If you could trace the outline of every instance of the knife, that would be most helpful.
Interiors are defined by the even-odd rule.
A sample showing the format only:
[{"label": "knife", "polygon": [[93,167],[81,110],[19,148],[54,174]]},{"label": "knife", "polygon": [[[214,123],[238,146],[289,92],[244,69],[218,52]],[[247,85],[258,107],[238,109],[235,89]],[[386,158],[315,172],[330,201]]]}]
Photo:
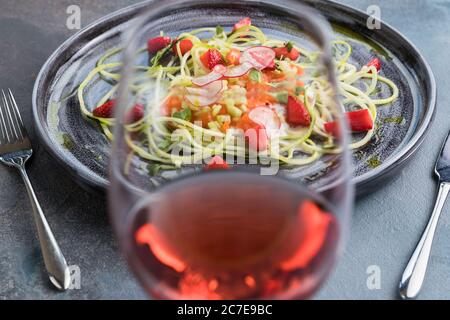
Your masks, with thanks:
[{"label": "knife", "polygon": [[435,166],[435,172],[439,179],[439,189],[435,205],[429,221],[420,240],[409,261],[405,269],[400,282],[399,289],[400,296],[404,299],[414,299],[419,293],[425,277],[433,239],[437,224],[444,204],[450,190],[450,132],[443,145]]}]

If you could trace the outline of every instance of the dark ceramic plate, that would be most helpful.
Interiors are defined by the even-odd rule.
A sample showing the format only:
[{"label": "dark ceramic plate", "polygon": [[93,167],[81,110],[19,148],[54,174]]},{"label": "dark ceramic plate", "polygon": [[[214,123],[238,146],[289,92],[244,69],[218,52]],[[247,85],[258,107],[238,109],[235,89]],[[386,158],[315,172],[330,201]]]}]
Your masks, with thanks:
[{"label": "dark ceramic plate", "polygon": [[[355,181],[358,193],[362,193],[380,184],[380,180],[391,175],[397,169],[416,151],[425,136],[434,114],[436,94],[435,81],[429,66],[414,46],[394,29],[383,23],[379,30],[370,30],[366,27],[367,15],[361,12],[343,5],[323,0],[316,1],[308,0],[306,2],[324,15],[334,27],[336,37],[350,41],[353,47],[352,64],[363,65],[375,56],[383,57],[383,68],[381,74],[394,81],[399,88],[401,94],[395,103],[378,108],[379,129],[370,144],[354,153]],[[122,31],[128,29],[131,19],[145,10],[150,2],[145,2],[116,12],[92,24],[69,39],[51,56],[43,67],[36,81],[33,96],[33,111],[35,125],[39,136],[47,150],[80,182],[95,189],[104,190],[108,184],[108,163],[110,144],[99,130],[96,124],[83,118],[79,110],[78,101],[74,92],[79,84],[93,67],[97,59],[107,50],[120,44]],[[308,168],[285,170],[289,177],[300,180],[311,179],[311,171],[315,181],[328,175],[328,170],[318,170],[323,161]],[[90,90],[86,98],[88,106],[93,104],[89,101],[97,101],[102,94],[101,90]]]}]

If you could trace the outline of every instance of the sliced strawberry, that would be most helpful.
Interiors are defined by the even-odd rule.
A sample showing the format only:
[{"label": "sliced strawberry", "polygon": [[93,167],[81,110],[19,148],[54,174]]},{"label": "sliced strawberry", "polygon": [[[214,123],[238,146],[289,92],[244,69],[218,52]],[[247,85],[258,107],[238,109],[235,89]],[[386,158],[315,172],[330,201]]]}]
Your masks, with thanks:
[{"label": "sliced strawberry", "polygon": [[298,58],[300,54],[298,50],[292,47],[289,51],[288,47],[284,46],[285,47],[279,47],[272,49],[275,51],[277,59],[288,58],[293,61],[297,59]]},{"label": "sliced strawberry", "polygon": [[[351,132],[362,132],[367,131],[373,129],[373,121],[370,113],[368,109],[362,109],[345,113]],[[324,124],[325,131],[335,136],[335,137],[339,137],[340,133],[339,123],[335,121],[331,121]]]},{"label": "sliced strawberry", "polygon": [[221,169],[229,169],[229,166],[222,157],[221,157],[217,155],[215,156],[214,156],[204,168],[204,170]]},{"label": "sliced strawberry", "polygon": [[221,53],[216,49],[208,49],[200,58],[200,59],[205,67],[211,70],[217,65],[222,64],[223,64],[223,59]]},{"label": "sliced strawberry", "polygon": [[297,59],[300,55],[299,51],[295,48],[292,48],[289,53],[289,58],[293,61]]},{"label": "sliced strawberry", "polygon": [[150,54],[153,54],[166,47],[170,44],[171,44],[171,38],[169,37],[160,36],[148,40],[147,45],[148,50]]},{"label": "sliced strawberry", "polygon": [[252,64],[256,69],[261,70],[271,65],[274,63],[275,53],[273,49],[269,47],[265,46],[255,46],[244,51],[240,59],[240,63],[248,62]]},{"label": "sliced strawberry", "polygon": [[93,110],[93,115],[100,118],[111,118],[113,117],[115,102],[117,101],[113,100],[110,100],[105,103],[97,107]]},{"label": "sliced strawberry", "polygon": [[251,18],[247,17],[244,18],[235,24],[232,30],[232,32],[233,32],[245,26],[251,26]]},{"label": "sliced strawberry", "polygon": [[303,103],[300,101],[291,96],[288,96],[287,111],[287,122],[291,125],[298,125],[309,126],[311,122],[311,117]]},{"label": "sliced strawberry", "polygon": [[182,55],[183,55],[190,51],[192,49],[193,45],[192,41],[188,39],[183,39],[179,41],[179,43],[174,45],[173,47],[173,51],[176,55],[177,53],[177,47],[179,46],[181,56]]},{"label": "sliced strawberry", "polygon": [[132,109],[131,109],[127,115],[127,122],[130,123],[136,122],[140,120],[144,117],[145,110],[144,105],[140,104],[135,104]]},{"label": "sliced strawberry", "polygon": [[[381,61],[377,58],[375,58],[368,62],[366,66],[369,67],[374,66],[376,69],[378,73],[381,69]],[[369,71],[370,73],[372,72],[370,71]]]}]

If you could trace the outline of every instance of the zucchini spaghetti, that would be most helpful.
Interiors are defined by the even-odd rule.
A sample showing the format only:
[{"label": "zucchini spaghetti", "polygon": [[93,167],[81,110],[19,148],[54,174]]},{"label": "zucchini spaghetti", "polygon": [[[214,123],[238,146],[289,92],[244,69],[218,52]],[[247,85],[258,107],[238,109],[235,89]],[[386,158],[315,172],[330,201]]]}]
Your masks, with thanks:
[{"label": "zucchini spaghetti", "polygon": [[[265,158],[278,160],[281,164],[298,166],[310,164],[325,155],[340,152],[335,142],[340,133],[331,108],[332,90],[328,84],[325,75],[317,69],[318,53],[299,47],[294,43],[268,37],[262,30],[252,24],[248,17],[237,23],[229,33],[219,26],[215,28],[201,28],[180,34],[175,40],[162,35],[148,40],[148,46],[137,52],[148,58],[149,63],[136,66],[135,77],[130,85],[135,101],[126,114],[125,138],[132,154],[168,169],[201,162],[214,156],[248,157],[253,152]],[[333,42],[333,47],[339,94],[351,130],[358,133],[352,139],[351,148],[356,149],[367,145],[374,135],[377,106],[389,104],[397,99],[399,90],[392,81],[380,75],[381,62],[377,57],[361,67],[349,63],[353,47],[346,41],[338,40]],[[77,94],[81,111],[87,117],[97,120],[106,136],[112,140],[111,128],[114,124],[113,112],[120,73],[121,63],[115,59],[121,54],[122,48],[114,48],[103,55],[78,88]],[[86,106],[85,92],[96,78],[111,85],[109,91],[92,107]],[[378,98],[377,93],[383,85],[389,87],[390,97]],[[237,137],[244,137],[244,143],[239,143]]]}]

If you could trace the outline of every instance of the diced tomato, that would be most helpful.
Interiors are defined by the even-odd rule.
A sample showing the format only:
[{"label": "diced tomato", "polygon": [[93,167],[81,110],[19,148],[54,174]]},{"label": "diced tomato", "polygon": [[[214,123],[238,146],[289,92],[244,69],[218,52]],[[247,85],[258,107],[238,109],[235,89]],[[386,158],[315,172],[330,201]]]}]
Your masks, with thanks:
[{"label": "diced tomato", "polygon": [[307,267],[316,256],[317,256],[324,245],[330,228],[334,223],[334,217],[328,213],[321,210],[314,202],[306,200],[300,206],[298,210],[298,220],[300,230],[305,230],[300,244],[291,257],[281,263],[280,268],[285,271],[290,271]]},{"label": "diced tomato", "polygon": [[148,40],[147,44],[148,52],[151,54],[153,54],[166,47],[171,43],[171,38],[169,37],[160,36]]},{"label": "diced tomato", "polygon": [[309,126],[311,122],[311,118],[310,115],[308,111],[302,102],[291,96],[288,96],[287,111],[287,122],[291,125],[298,125]]},{"label": "diced tomato", "polygon": [[246,86],[247,94],[246,92],[247,102],[247,106],[250,108],[254,108],[262,105],[271,104],[277,102],[276,98],[270,92],[272,88],[268,84],[270,78],[265,72],[262,73],[262,77],[260,82],[251,81],[247,81]]},{"label": "diced tomato", "polygon": [[[368,109],[362,109],[345,113],[351,131],[356,132],[362,132],[367,131],[373,129],[373,122],[372,118]],[[328,122],[324,124],[325,131],[335,136],[335,137],[339,137],[340,132],[339,125],[336,121],[331,121],[333,122]]]},{"label": "diced tomato", "polygon": [[293,61],[297,59],[298,58],[300,54],[298,50],[292,47],[290,51],[286,46],[282,47],[278,47],[273,49],[275,51],[277,59],[281,59],[282,57],[287,58],[288,58]]},{"label": "diced tomato", "polygon": [[229,65],[239,65],[239,61],[241,56],[241,52],[239,50],[235,49],[231,49],[227,54],[226,57],[226,61],[227,61]]},{"label": "diced tomato", "polygon": [[230,127],[231,122],[229,121],[224,122],[221,126],[220,129],[223,133],[224,133],[228,132],[227,131]]},{"label": "diced tomato", "polygon": [[297,71],[297,75],[300,76],[302,76],[304,73],[304,71],[302,67],[298,66],[296,66]]},{"label": "diced tomato", "polygon": [[245,26],[251,26],[251,18],[247,17],[245,18],[244,18],[235,24],[232,30],[232,32],[233,32]]},{"label": "diced tomato", "polygon": [[192,41],[189,39],[183,39],[179,41],[179,43],[174,45],[173,48],[174,53],[177,54],[177,48],[179,45],[180,50],[180,54],[183,55],[190,51],[192,49],[193,45]]},{"label": "diced tomato", "polygon": [[223,59],[221,53],[216,49],[208,49],[205,53],[201,55],[200,59],[205,67],[211,70],[217,65],[218,65],[223,63]]},{"label": "diced tomato", "polygon": [[374,66],[376,68],[377,72],[381,70],[381,61],[377,58],[375,58],[368,62],[366,66],[369,67]]},{"label": "diced tomato", "polygon": [[182,106],[182,102],[180,98],[178,96],[172,95],[168,97],[167,97],[163,105],[162,114],[168,116],[166,115],[171,115],[173,110],[180,110]]},{"label": "diced tomato", "polygon": [[221,156],[216,155],[216,156],[213,157],[205,167],[204,169],[206,170],[219,169],[229,169],[229,166]]}]

